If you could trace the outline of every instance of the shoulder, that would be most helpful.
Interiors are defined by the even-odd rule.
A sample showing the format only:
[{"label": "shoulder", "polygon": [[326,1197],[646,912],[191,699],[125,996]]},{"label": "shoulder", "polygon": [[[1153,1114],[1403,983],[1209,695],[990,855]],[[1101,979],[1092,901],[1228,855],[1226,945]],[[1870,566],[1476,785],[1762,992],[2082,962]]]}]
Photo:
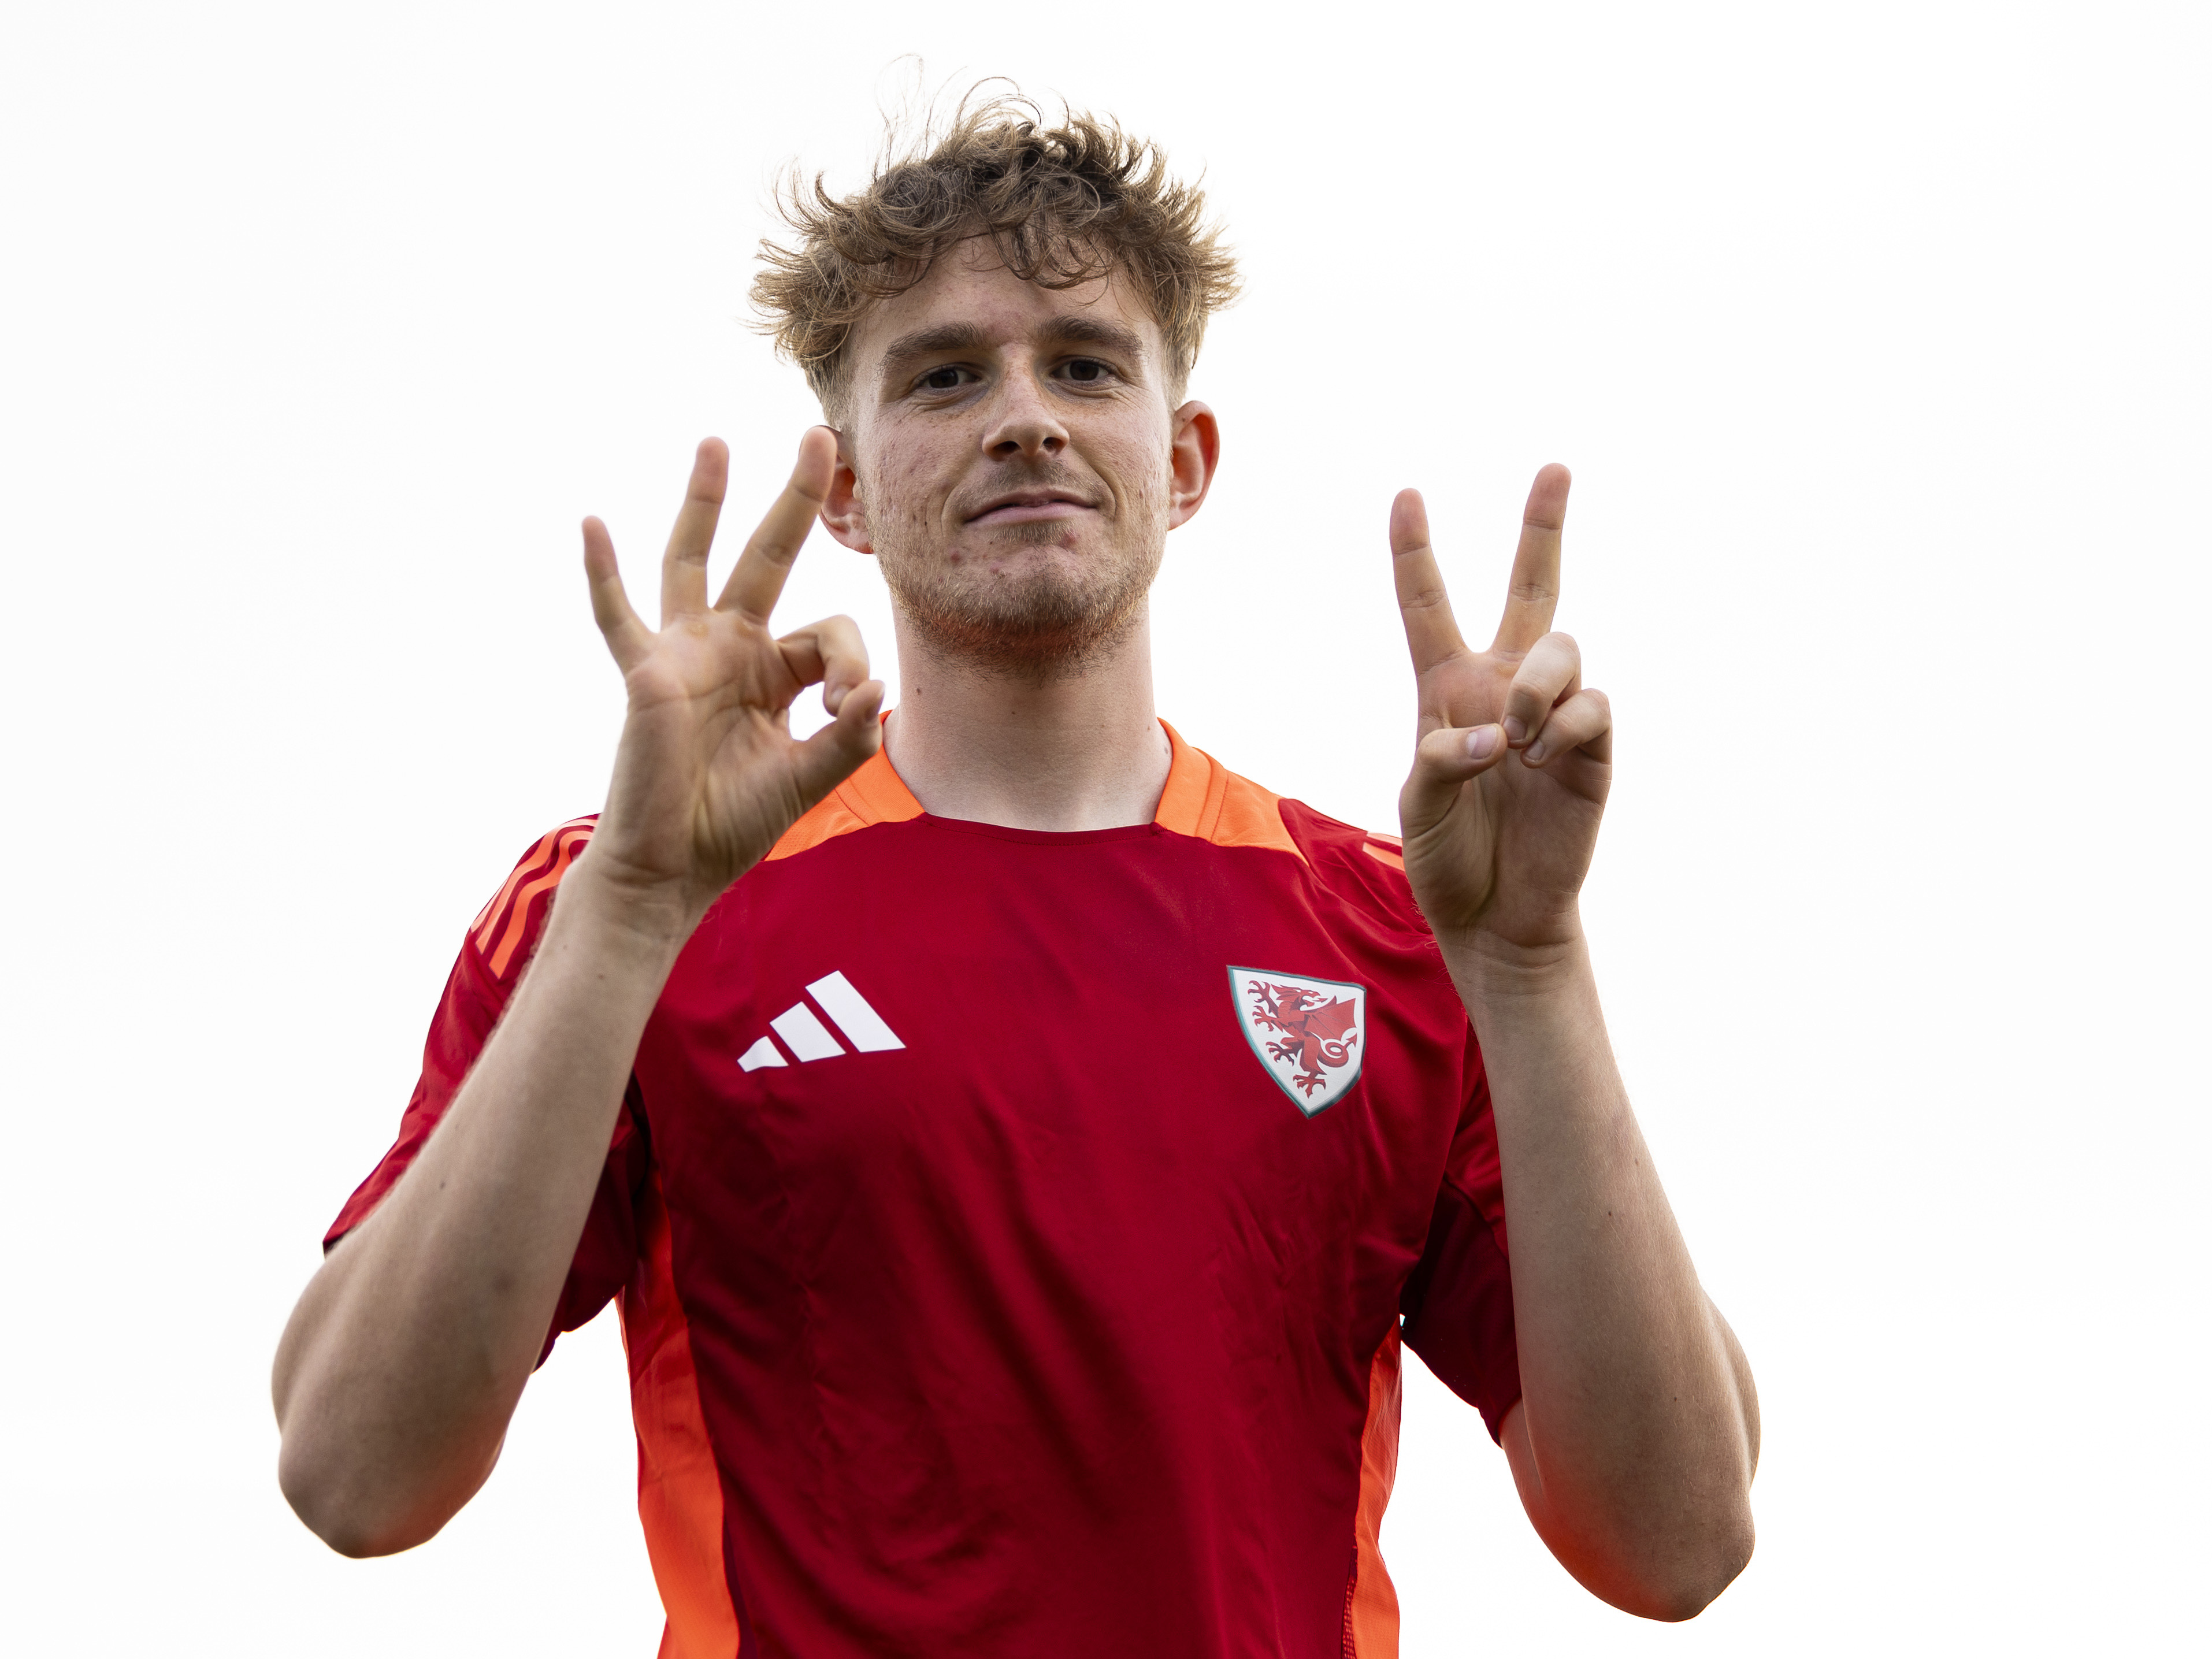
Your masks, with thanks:
[{"label": "shoulder", "polygon": [[1397,836],[1361,830],[1235,773],[1210,755],[1188,744],[1169,727],[1175,757],[1157,816],[1160,827],[1222,847],[1271,849],[1288,854],[1304,867],[1299,878],[1329,896],[1395,930],[1425,934],[1428,930],[1409,890]]},{"label": "shoulder", "polygon": [[462,952],[494,981],[510,986],[526,963],[557,887],[590,839],[597,823],[597,814],[576,817],[548,831],[523,853],[507,878],[471,924]]},{"label": "shoulder", "polygon": [[1410,890],[1399,837],[1346,823],[1294,799],[1281,798],[1277,806],[1287,830],[1300,848],[1316,883],[1333,897],[1393,930],[1427,936],[1429,928]]}]

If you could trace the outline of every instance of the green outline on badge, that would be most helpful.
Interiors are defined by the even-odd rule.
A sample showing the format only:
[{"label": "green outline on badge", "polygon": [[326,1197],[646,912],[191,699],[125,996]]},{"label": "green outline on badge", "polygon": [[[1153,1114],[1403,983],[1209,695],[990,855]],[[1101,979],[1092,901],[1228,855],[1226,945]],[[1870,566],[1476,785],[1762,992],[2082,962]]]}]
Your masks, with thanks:
[{"label": "green outline on badge", "polygon": [[[1231,965],[1227,967],[1237,1025],[1262,1069],[1309,1121],[1328,1109],[1347,1095],[1362,1076],[1367,1044],[1366,998],[1370,988],[1358,982],[1340,981],[1314,975]],[[1250,1012],[1243,1008],[1241,975],[1262,979],[1294,979],[1316,986],[1326,986],[1358,994],[1361,1020],[1357,1051],[1352,1057],[1352,1073],[1330,1098],[1313,1107],[1294,1090],[1291,1081],[1278,1071],[1261,1049]]]}]

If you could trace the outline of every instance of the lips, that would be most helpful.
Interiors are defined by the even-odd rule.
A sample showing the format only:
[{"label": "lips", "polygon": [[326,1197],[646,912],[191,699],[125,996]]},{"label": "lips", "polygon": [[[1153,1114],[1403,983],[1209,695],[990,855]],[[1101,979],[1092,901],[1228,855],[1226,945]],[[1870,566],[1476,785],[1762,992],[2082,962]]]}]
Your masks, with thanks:
[{"label": "lips", "polygon": [[1071,492],[1054,489],[1033,489],[1012,492],[994,499],[981,510],[969,516],[967,522],[972,525],[998,525],[1045,521],[1074,517],[1095,510],[1090,502]]}]

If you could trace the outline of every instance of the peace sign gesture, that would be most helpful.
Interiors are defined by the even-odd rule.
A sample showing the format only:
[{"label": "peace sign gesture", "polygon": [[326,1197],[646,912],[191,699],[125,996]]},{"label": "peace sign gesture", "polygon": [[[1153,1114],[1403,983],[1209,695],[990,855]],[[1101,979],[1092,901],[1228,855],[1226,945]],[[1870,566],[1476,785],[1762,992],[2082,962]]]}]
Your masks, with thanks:
[{"label": "peace sign gesture", "polygon": [[1579,648],[1570,635],[1549,631],[1559,590],[1560,544],[1571,475],[1556,464],[1539,471],[1528,498],[1504,611],[1491,647],[1474,653],[1461,638],[1432,549],[1419,493],[1405,490],[1395,501],[1389,526],[1396,591],[1419,686],[1419,738],[1414,764],[1399,799],[1407,872],[1421,908],[1440,939],[1471,942],[1478,936],[1524,952],[1565,945],[1578,936],[1577,894],[1589,863],[1610,779],[1611,717],[1604,694],[1582,686]]},{"label": "peace sign gesture", "polygon": [[[686,933],[724,890],[769,850],[785,830],[879,746],[883,684],[867,678],[867,657],[855,623],[840,616],[773,639],[768,620],[830,483],[836,457],[835,434],[818,427],[806,433],[792,478],[743,550],[717,602],[707,605],[707,565],[726,486],[728,451],[717,439],[703,441],[664,559],[660,631],[647,629],[629,605],[606,527],[596,518],[584,520],[585,557],[595,617],[625,681],[629,706],[606,805],[586,856],[599,878],[677,917]],[[802,743],[791,737],[787,708],[805,686],[819,682],[834,721]]]}]

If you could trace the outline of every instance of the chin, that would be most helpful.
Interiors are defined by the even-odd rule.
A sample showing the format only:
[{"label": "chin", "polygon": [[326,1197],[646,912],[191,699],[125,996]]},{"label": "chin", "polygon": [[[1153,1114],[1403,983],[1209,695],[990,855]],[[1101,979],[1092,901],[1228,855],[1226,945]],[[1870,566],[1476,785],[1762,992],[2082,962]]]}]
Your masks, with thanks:
[{"label": "chin", "polygon": [[968,547],[955,550],[955,556],[963,552],[969,559],[988,559],[993,554],[1039,549],[1059,550],[1079,558],[1110,556],[1109,550],[1096,545],[1097,538],[1081,534],[1085,526],[1075,520],[1063,519],[1032,520],[991,526],[967,531],[962,538]]},{"label": "chin", "polygon": [[[986,566],[981,559],[917,573],[894,562],[884,567],[895,603],[902,617],[935,654],[985,673],[1034,681],[1073,678],[1126,641],[1146,616],[1146,598],[1159,562],[1109,564],[1100,553],[1067,548],[1068,558],[1023,559]],[[1042,524],[1007,528],[1049,528]]]}]

